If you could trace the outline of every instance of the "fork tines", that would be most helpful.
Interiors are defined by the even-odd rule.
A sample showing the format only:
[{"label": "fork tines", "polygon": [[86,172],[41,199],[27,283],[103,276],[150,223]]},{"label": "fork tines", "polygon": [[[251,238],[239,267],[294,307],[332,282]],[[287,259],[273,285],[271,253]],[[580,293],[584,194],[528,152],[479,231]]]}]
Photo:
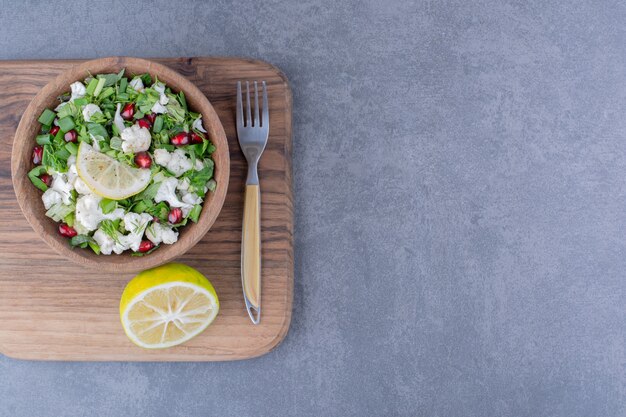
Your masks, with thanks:
[{"label": "fork tines", "polygon": [[246,80],[246,116],[244,120],[243,108],[242,87],[241,82],[237,82],[237,124],[238,128],[260,128],[267,129],[268,127],[269,114],[266,81],[262,81],[262,110],[261,117],[259,117],[258,82],[254,80],[254,119],[252,119],[251,101],[250,94],[250,82]]}]

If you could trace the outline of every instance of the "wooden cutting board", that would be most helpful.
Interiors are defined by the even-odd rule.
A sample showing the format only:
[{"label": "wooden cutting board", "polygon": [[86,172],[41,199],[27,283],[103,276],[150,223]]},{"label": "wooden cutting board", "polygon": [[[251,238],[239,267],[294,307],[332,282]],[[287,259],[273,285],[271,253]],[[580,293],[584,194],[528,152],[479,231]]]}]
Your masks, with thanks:
[{"label": "wooden cutting board", "polygon": [[[30,228],[16,202],[10,178],[10,159],[13,136],[23,111],[39,89],[60,73],[80,61],[0,61],[0,352],[14,358],[42,360],[99,361],[213,361],[251,358],[269,352],[283,340],[290,326],[293,288],[293,223],[291,151],[291,125],[292,97],[286,78],[278,69],[265,62],[232,58],[180,58],[156,60],[185,75],[204,92],[220,117],[228,138],[231,158],[231,175],[227,198],[219,217],[211,229],[198,244],[178,260],[198,269],[211,280],[219,296],[221,307],[218,317],[205,332],[181,346],[163,350],[144,350],[133,345],[126,337],[119,321],[118,307],[121,293],[133,274],[113,275],[77,266],[55,254]],[[259,164],[262,199],[262,322],[254,327],[247,315],[243,301],[240,274],[240,247],[244,183],[247,166],[237,143],[235,121],[235,87],[238,80],[267,80],[271,123],[268,144]]]}]

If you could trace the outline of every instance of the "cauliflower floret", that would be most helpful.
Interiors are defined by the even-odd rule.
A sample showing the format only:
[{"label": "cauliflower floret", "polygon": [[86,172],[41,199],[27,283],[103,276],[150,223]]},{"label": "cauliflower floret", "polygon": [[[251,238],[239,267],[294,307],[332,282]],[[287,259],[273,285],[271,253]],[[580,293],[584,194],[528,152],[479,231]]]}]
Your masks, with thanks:
[{"label": "cauliflower floret", "polygon": [[53,180],[51,188],[61,195],[63,205],[67,205],[71,204],[71,192],[73,188],[72,184],[68,180],[67,175],[63,173],[53,172],[52,174]]},{"label": "cauliflower floret", "polygon": [[120,133],[125,129],[124,119],[122,118],[120,113],[121,107],[121,103],[117,103],[116,111],[114,117],[114,123],[116,127]]},{"label": "cauliflower floret", "polygon": [[123,220],[125,229],[132,234],[137,234],[141,237],[148,223],[152,220],[152,216],[146,213],[137,214],[137,213],[130,212],[125,214]]},{"label": "cauliflower floret", "polygon": [[160,94],[159,102],[161,105],[165,105],[169,103],[169,98],[165,93],[165,85],[162,83],[158,82],[153,84],[152,88]]},{"label": "cauliflower floret", "polygon": [[186,157],[185,153],[182,149],[177,149],[171,154],[171,159],[167,167],[169,171],[173,173],[177,177],[192,169],[193,166],[190,159]]},{"label": "cauliflower floret", "polygon": [[86,194],[90,194],[93,192],[92,191],[80,177],[77,177],[74,182],[74,186],[77,193],[84,195]]},{"label": "cauliflower floret", "polygon": [[167,150],[163,149],[155,149],[154,154],[154,159],[157,164],[162,166],[167,168],[167,164],[171,161],[171,156],[169,152]]},{"label": "cauliflower floret", "polygon": [[167,108],[162,104],[158,101],[153,105],[153,106],[151,109],[152,112],[158,114],[163,114],[167,113]]},{"label": "cauliflower floret", "polygon": [[182,196],[182,201],[185,203],[192,205],[201,204],[203,200],[197,194],[190,192],[186,193]]},{"label": "cauliflower floret", "polygon": [[187,204],[181,208],[183,216],[183,217],[187,217],[189,213],[193,208],[196,204],[201,204],[203,199],[194,193],[185,193],[182,197],[182,201]]},{"label": "cauliflower floret", "polygon": [[176,189],[182,191],[186,191],[189,189],[190,183],[190,182],[188,178],[183,178],[183,179],[178,181],[178,185],[177,185]]},{"label": "cauliflower floret", "polygon": [[68,171],[66,174],[68,182],[74,187],[74,183],[78,175],[75,163],[75,156],[71,155],[67,162],[68,168],[69,166]]},{"label": "cauliflower floret", "polygon": [[177,148],[172,154],[163,149],[157,149],[154,154],[156,163],[166,168],[177,177],[178,177],[193,167],[191,160],[187,158],[183,150]]},{"label": "cauliflower floret", "polygon": [[103,113],[102,112],[98,105],[90,103],[84,106],[82,111],[83,117],[86,122],[89,122],[94,114],[101,113]]},{"label": "cauliflower floret", "polygon": [[172,207],[183,207],[187,205],[179,200],[175,192],[178,181],[174,178],[167,178],[161,182],[161,184],[154,198],[155,202],[160,202],[165,201]]},{"label": "cauliflower floret", "polygon": [[101,254],[107,255],[111,254],[115,245],[115,241],[109,236],[101,229],[99,229],[94,233],[93,238],[99,246]]},{"label": "cauliflower floret", "polygon": [[82,82],[78,81],[73,83],[70,86],[71,90],[71,94],[70,101],[73,101],[80,98],[84,97],[86,94],[86,90],[85,86]]},{"label": "cauliflower floret", "polygon": [[165,244],[171,244],[175,243],[178,239],[178,232],[177,232],[170,228],[161,224],[162,223],[153,222],[151,226],[146,229],[146,236],[150,241],[156,245],[162,242]]},{"label": "cauliflower floret", "polygon": [[135,153],[148,150],[151,143],[151,136],[149,130],[141,127],[137,124],[124,129],[121,133],[122,145],[122,150],[126,153]]},{"label": "cauliflower floret", "polygon": [[206,133],[208,132],[204,129],[201,118],[201,116],[194,120],[194,121],[192,125],[192,128],[201,132]]},{"label": "cauliflower floret", "polygon": [[47,190],[43,193],[42,198],[43,203],[46,210],[50,209],[52,206],[63,203],[62,202],[62,196],[58,192],[51,188],[47,188],[49,189]]},{"label": "cauliflower floret", "polygon": [[86,229],[90,231],[96,230],[100,222],[105,219],[115,220],[116,219],[120,219],[124,217],[124,211],[121,207],[116,209],[112,212],[107,214],[103,213],[99,205],[101,198],[93,194],[87,194],[78,198],[76,205],[76,209],[75,216],[76,222],[81,224]]},{"label": "cauliflower floret", "polygon": [[140,77],[136,77],[131,80],[129,84],[133,89],[134,89],[139,92],[142,92],[144,89],[144,85],[142,80]]}]

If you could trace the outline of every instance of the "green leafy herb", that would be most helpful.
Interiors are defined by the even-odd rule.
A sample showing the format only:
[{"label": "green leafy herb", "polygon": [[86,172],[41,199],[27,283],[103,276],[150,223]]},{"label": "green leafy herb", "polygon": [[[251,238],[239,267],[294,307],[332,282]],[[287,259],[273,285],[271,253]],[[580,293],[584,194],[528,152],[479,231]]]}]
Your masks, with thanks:
[{"label": "green leafy herb", "polygon": [[118,228],[120,223],[120,219],[114,220],[106,219],[101,222],[99,226],[102,231],[108,236],[116,242],[119,243],[119,235]]},{"label": "green leafy herb", "polygon": [[96,97],[100,94],[105,85],[106,81],[106,79],[104,78],[99,78],[95,89],[93,93],[93,96]]},{"label": "green leafy herb", "polygon": [[87,126],[88,133],[95,136],[99,136],[105,139],[109,139],[109,136],[105,128],[105,127],[100,124],[96,123],[88,123]]},{"label": "green leafy herb", "polygon": [[47,191],[48,187],[39,177],[41,174],[46,173],[46,168],[43,166],[38,166],[29,171],[28,174],[27,174],[30,180],[33,184],[36,187],[42,191]]},{"label": "green leafy herb", "polygon": [[103,214],[108,214],[114,211],[117,207],[117,203],[115,200],[111,200],[106,198],[104,198],[100,201],[99,205],[102,210]]},{"label": "green leafy herb", "polygon": [[71,116],[67,116],[62,118],[58,120],[59,127],[63,132],[67,132],[71,130],[75,127],[75,123],[73,118]]},{"label": "green leafy herb", "polygon": [[94,92],[98,84],[98,82],[99,80],[95,78],[92,78],[89,82],[86,88],[86,94],[90,96],[94,95]]},{"label": "green leafy herb", "polygon": [[73,203],[69,205],[57,204],[52,205],[46,212],[46,216],[51,218],[55,221],[58,222],[64,219],[69,214],[74,212],[75,206]]},{"label": "green leafy herb", "polygon": [[190,220],[191,219],[195,224],[198,221],[200,214],[202,210],[202,206],[200,205],[195,205],[190,212],[188,216]]},{"label": "green leafy herb", "polygon": [[89,244],[90,243],[96,244],[97,247],[97,245],[93,238],[87,235],[85,235],[79,234],[79,235],[72,237],[69,242],[71,247],[77,247],[86,248]]},{"label": "green leafy herb", "polygon": [[53,122],[56,116],[56,114],[52,111],[48,109],[45,109],[42,113],[38,119],[38,120],[40,124],[50,126]]},{"label": "green leafy herb", "polygon": [[52,140],[52,136],[49,134],[44,134],[42,135],[38,135],[36,138],[36,140],[37,144],[42,145],[44,145],[51,144]]},{"label": "green leafy herb", "polygon": [[72,142],[68,142],[65,146],[66,150],[72,155],[77,155],[78,150],[78,146],[74,143]]},{"label": "green leafy herb", "polygon": [[160,115],[156,117],[155,122],[153,128],[153,132],[158,133],[162,130],[163,126],[163,116]]},{"label": "green leafy herb", "polygon": [[88,242],[89,247],[98,255],[100,254],[100,248],[98,244],[94,241],[89,241],[91,242]]}]

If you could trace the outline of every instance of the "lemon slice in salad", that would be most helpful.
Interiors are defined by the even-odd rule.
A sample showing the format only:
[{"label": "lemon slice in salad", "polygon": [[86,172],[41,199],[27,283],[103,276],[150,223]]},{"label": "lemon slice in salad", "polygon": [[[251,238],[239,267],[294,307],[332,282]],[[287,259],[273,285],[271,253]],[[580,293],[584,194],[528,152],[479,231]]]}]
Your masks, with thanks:
[{"label": "lemon slice in salad", "polygon": [[76,164],[78,175],[93,192],[98,195],[113,200],[121,200],[137,194],[145,189],[149,184],[151,177],[151,171],[147,169],[135,168],[116,160],[108,155],[96,151],[92,146],[85,142],[81,142],[77,155]]},{"label": "lemon slice in salad", "polygon": [[122,295],[120,303],[120,316],[123,328],[132,342],[143,348],[165,348],[181,344],[202,332],[217,316],[219,309],[219,300],[211,283],[198,271],[188,266],[177,263],[170,263],[140,273],[128,283]]}]

